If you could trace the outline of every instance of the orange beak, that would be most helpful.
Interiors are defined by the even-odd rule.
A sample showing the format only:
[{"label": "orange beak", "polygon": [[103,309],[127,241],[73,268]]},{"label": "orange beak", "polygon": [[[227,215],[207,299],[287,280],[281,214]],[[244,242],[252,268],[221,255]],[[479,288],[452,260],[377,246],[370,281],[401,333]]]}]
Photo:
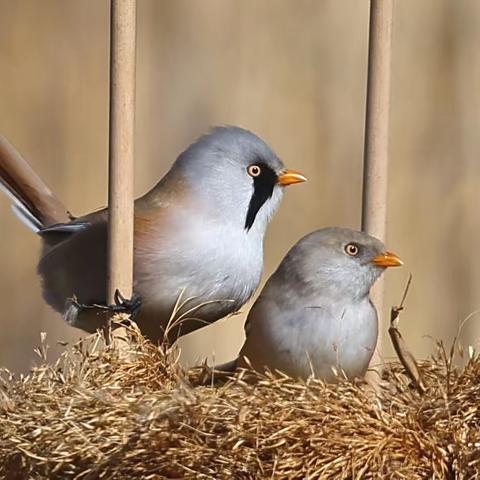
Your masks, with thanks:
[{"label": "orange beak", "polygon": [[294,170],[284,169],[278,177],[277,181],[280,185],[285,186],[293,184],[300,183],[307,181],[307,179],[304,175],[297,171]]},{"label": "orange beak", "polygon": [[403,261],[395,254],[388,251],[374,257],[371,261],[375,265],[383,267],[395,267],[403,265]]}]

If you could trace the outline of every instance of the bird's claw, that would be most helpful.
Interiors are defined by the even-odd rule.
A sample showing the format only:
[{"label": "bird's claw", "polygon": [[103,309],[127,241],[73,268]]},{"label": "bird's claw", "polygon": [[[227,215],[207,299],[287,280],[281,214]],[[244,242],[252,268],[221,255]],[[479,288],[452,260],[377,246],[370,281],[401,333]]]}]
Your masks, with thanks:
[{"label": "bird's claw", "polygon": [[133,294],[132,298],[128,299],[123,296],[117,288],[114,294],[114,304],[110,305],[100,304],[86,304],[78,302],[76,295],[68,299],[67,300],[65,307],[64,317],[67,322],[73,325],[77,324],[77,317],[82,310],[94,310],[115,313],[124,313],[128,315],[130,320],[134,320],[140,310],[142,301],[140,296],[136,294]]},{"label": "bird's claw", "polygon": [[130,299],[125,298],[117,288],[114,295],[114,304],[107,306],[109,310],[115,313],[124,313],[128,314],[131,320],[134,320],[140,310],[142,302],[140,295],[134,293]]}]

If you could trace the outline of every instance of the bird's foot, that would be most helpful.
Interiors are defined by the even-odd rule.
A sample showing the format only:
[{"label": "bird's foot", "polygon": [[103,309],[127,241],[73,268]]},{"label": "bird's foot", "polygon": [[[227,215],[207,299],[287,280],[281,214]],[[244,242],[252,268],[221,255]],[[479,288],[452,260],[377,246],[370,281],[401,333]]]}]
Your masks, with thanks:
[{"label": "bird's foot", "polygon": [[114,298],[115,304],[111,305],[107,307],[109,311],[116,313],[127,313],[132,321],[138,314],[140,310],[142,302],[141,297],[137,294],[134,293],[130,299],[125,298],[118,289],[115,290]]},{"label": "bird's foot", "polygon": [[124,313],[128,315],[130,320],[134,320],[138,313],[141,307],[141,298],[138,294],[133,294],[132,298],[128,299],[123,296],[117,288],[114,295],[114,304],[110,305],[99,304],[95,303],[91,304],[80,303],[74,295],[72,298],[67,299],[64,312],[64,319],[71,325],[76,326],[79,314],[85,310],[96,310],[99,314],[100,312],[111,313]]}]

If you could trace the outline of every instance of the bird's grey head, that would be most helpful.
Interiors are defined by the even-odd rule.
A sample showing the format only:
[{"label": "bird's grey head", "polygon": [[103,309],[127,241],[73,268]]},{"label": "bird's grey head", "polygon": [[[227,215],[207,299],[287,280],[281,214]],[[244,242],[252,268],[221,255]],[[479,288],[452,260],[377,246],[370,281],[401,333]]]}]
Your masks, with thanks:
[{"label": "bird's grey head", "polygon": [[263,234],[270,219],[276,210],[283,195],[283,186],[292,183],[298,183],[306,179],[297,172],[285,170],[283,162],[264,141],[250,131],[237,127],[216,127],[208,134],[201,137],[179,156],[172,168],[171,172],[181,173],[188,186],[195,191],[195,198],[208,205],[209,211],[214,211],[216,217],[220,217],[225,226],[233,223],[247,233],[252,231]]},{"label": "bird's grey head", "polygon": [[320,294],[325,293],[330,299],[358,299],[368,295],[371,287],[375,281],[387,267],[403,265],[401,261],[395,254],[386,251],[383,243],[379,240],[362,232],[340,227],[331,227],[318,230],[309,234],[299,241],[292,249],[285,260],[292,276],[298,276],[296,281],[308,288],[316,290]]}]

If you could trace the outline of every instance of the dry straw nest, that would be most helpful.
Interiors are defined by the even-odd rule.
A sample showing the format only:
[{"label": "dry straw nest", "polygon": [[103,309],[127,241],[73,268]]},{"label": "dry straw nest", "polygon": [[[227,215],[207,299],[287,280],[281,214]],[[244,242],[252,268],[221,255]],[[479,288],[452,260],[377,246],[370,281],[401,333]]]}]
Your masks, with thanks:
[{"label": "dry straw nest", "polygon": [[[423,394],[412,387],[399,364],[389,364],[385,372],[383,389],[377,398],[365,386],[342,382],[332,386],[313,380],[303,383],[281,376],[262,376],[248,379],[244,373],[219,386],[195,386],[204,373],[200,368],[184,372],[177,361],[177,350],[155,347],[134,333],[124,349],[103,349],[100,336],[94,336],[69,348],[55,365],[44,362],[27,376],[18,378],[4,370],[0,378],[0,478],[90,479],[95,478],[188,478],[208,479],[293,478],[303,479],[326,478],[451,478],[468,479],[480,477],[480,359],[473,357],[460,369],[453,368],[450,354],[420,364],[426,388]],[[44,345],[39,352],[44,356]]]}]

